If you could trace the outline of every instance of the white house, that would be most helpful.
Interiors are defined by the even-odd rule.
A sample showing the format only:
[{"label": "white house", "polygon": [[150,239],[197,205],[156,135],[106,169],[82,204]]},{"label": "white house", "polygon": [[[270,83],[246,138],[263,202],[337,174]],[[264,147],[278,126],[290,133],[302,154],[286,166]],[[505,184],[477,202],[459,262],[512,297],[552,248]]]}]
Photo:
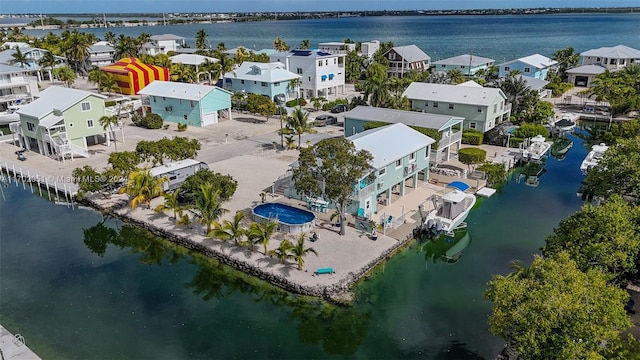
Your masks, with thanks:
[{"label": "white house", "polygon": [[36,77],[32,76],[29,76],[29,70],[14,66],[4,64],[0,64],[0,112],[8,110],[11,105],[20,105],[31,102],[34,96],[38,95],[39,91]]},{"label": "white house", "polygon": [[183,37],[171,34],[164,34],[160,35],[152,35],[149,39],[149,41],[142,46],[142,51],[147,54],[154,56],[161,53],[166,54],[170,51],[176,51],[180,48],[184,46],[185,42],[185,38]]},{"label": "white house", "polygon": [[573,68],[566,71],[568,78],[568,82],[573,84],[577,87],[589,87],[594,78],[608,70],[605,67],[599,64],[592,64],[590,65],[584,65]]},{"label": "white house", "polygon": [[581,65],[599,65],[611,71],[621,70],[629,64],[640,62],[640,50],[639,50],[622,45],[618,45],[613,47],[604,47],[596,49],[591,49],[580,54],[581,60]]},{"label": "white house", "polygon": [[115,50],[111,44],[105,41],[99,41],[88,48],[89,56],[87,60],[87,64],[89,68],[94,66],[99,67],[111,64],[115,62]]},{"label": "white house", "polygon": [[366,56],[371,59],[375,53],[379,50],[380,46],[380,41],[376,40],[373,40],[369,42],[362,42],[361,45],[361,49],[360,51],[361,55]]},{"label": "white house", "polygon": [[486,70],[495,63],[493,59],[467,54],[461,55],[436,61],[433,61],[434,71],[443,72],[448,72],[449,70],[456,69],[461,71],[465,75],[473,75],[477,72],[482,69]]},{"label": "white house", "polygon": [[287,52],[280,52],[270,55],[270,62],[279,62],[285,65],[285,69],[296,74],[301,76],[301,80],[300,91],[305,98],[336,96],[345,93],[345,55],[341,54],[332,54],[317,50],[294,50]]},{"label": "white house", "polygon": [[531,55],[506,62],[499,65],[499,77],[505,77],[512,71],[516,70],[525,76],[543,80],[546,80],[547,76],[549,70],[555,68],[558,64],[558,62],[540,54]]},{"label": "white house", "polygon": [[354,51],[356,47],[356,43],[333,42],[324,42],[318,44],[318,50],[329,53],[334,54],[346,54],[349,52]]}]

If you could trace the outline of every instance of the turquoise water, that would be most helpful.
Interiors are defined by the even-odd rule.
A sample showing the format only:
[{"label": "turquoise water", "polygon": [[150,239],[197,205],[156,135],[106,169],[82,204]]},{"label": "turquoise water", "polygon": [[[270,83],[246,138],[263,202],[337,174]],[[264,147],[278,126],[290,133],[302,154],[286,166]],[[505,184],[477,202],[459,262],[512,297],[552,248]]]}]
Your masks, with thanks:
[{"label": "turquoise water", "polygon": [[287,224],[296,224],[298,225],[307,223],[313,221],[316,216],[311,212],[283,204],[275,203],[268,203],[256,206],[253,210],[256,214],[268,219],[276,219],[280,222]]},{"label": "turquoise water", "polygon": [[563,161],[548,159],[538,187],[530,187],[513,179],[492,198],[482,199],[467,219],[470,242],[456,263],[448,264],[420,250],[424,246],[417,243],[393,258],[357,287],[358,301],[350,308],[339,308],[289,295],[262,282],[163,242],[117,220],[104,218],[96,211],[70,208],[55,204],[12,184],[2,189],[3,199],[0,204],[0,322],[13,332],[23,334],[31,348],[44,358],[79,359],[467,359],[493,358],[500,350],[503,342],[489,333],[486,322],[492,304],[482,299],[486,283],[493,274],[508,273],[510,260],[519,259],[529,262],[559,221],[579,209],[581,202],[575,194],[582,178],[578,167],[587,152],[580,139],[570,136],[575,143]]},{"label": "turquoise water", "polygon": [[[197,24],[98,29],[83,29],[101,38],[106,31],[138,37],[141,31],[152,35],[170,33],[182,36],[193,46],[196,32],[204,28],[213,47],[222,42],[229,48],[244,46],[256,50],[271,48],[276,37],[280,37],[292,47],[296,47],[304,38],[315,48],[320,42],[341,41],[347,37],[355,41],[368,41],[376,39],[383,42],[391,41],[398,45],[416,44],[434,60],[464,54],[470,54],[491,58],[500,63],[516,58],[537,53],[550,57],[555,51],[571,46],[578,52],[600,47],[621,44],[640,49],[640,13],[627,14],[575,14],[496,16],[430,16],[335,18],[308,20],[270,21],[243,23]],[[42,36],[46,31],[28,30],[24,33]],[[52,31],[59,34],[63,30]]]}]

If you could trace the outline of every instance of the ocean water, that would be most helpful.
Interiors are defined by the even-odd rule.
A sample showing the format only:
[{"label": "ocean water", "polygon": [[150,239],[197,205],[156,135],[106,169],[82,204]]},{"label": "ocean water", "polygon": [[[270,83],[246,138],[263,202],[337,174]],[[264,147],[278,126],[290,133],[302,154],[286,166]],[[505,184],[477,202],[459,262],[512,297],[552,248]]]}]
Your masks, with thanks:
[{"label": "ocean water", "polygon": [[531,187],[514,177],[492,198],[482,199],[467,219],[470,242],[454,264],[425,252],[421,243],[416,243],[393,258],[357,287],[358,301],[351,307],[341,308],[287,294],[267,284],[151,236],[118,220],[106,218],[96,211],[57,205],[27,186],[10,184],[0,188],[0,322],[12,332],[22,334],[31,348],[45,359],[434,359],[492,359],[504,344],[488,331],[487,321],[492,304],[482,298],[486,283],[493,274],[508,274],[510,260],[519,259],[528,264],[560,220],[579,209],[582,204],[576,193],[582,179],[578,165],[588,152],[580,139],[571,136],[575,143],[564,160],[548,159],[538,187]]},{"label": "ocean water", "polygon": [[[276,37],[280,37],[292,47],[296,47],[304,39],[308,39],[314,48],[321,42],[340,41],[346,38],[356,41],[378,40],[382,42],[392,41],[396,45],[415,44],[435,60],[463,54],[471,54],[493,59],[498,63],[536,53],[550,57],[555,51],[571,46],[578,52],[594,48],[621,44],[640,49],[640,13],[624,14],[575,14],[483,16],[426,16],[335,18],[307,20],[269,21],[242,23],[195,24],[162,26],[148,26],[88,29],[82,31],[93,32],[101,39],[106,31],[137,37],[142,31],[151,35],[170,33],[184,37],[193,47],[196,32],[201,28],[207,32],[209,41],[214,48],[221,41],[229,49],[240,45],[256,50],[271,48]],[[24,33],[42,36],[46,31],[28,30]]]}]

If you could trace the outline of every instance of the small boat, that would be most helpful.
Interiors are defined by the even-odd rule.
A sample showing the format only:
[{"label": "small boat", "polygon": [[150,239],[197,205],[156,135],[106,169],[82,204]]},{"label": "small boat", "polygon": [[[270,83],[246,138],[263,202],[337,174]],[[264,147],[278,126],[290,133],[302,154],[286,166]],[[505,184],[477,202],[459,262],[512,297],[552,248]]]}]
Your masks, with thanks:
[{"label": "small boat", "polygon": [[423,217],[421,226],[422,230],[428,231],[434,234],[453,234],[453,230],[466,227],[464,221],[467,217],[470,211],[476,203],[476,199],[475,195],[466,193],[457,188],[443,195],[433,195],[431,199],[434,205],[434,209],[427,216]]},{"label": "small boat", "polygon": [[528,148],[523,151],[523,159],[527,161],[534,160],[541,160],[546,154],[550,150],[551,144],[547,142],[544,136],[540,135],[537,135],[531,139],[531,143]]},{"label": "small boat", "polygon": [[19,121],[19,114],[16,112],[23,106],[21,105],[9,105],[6,111],[0,112],[0,125],[4,125]]},{"label": "small boat", "polygon": [[561,131],[570,131],[574,129],[576,124],[576,122],[568,118],[563,118],[554,124],[555,128],[556,128]]},{"label": "small boat", "polygon": [[608,150],[608,146],[603,143],[597,145],[593,145],[591,150],[581,164],[580,169],[582,171],[583,175],[587,175],[588,171],[597,165],[604,155],[604,153]]},{"label": "small boat", "polygon": [[550,154],[559,160],[563,160],[570,149],[572,148],[573,142],[572,140],[563,137],[559,138],[556,138],[551,146]]}]

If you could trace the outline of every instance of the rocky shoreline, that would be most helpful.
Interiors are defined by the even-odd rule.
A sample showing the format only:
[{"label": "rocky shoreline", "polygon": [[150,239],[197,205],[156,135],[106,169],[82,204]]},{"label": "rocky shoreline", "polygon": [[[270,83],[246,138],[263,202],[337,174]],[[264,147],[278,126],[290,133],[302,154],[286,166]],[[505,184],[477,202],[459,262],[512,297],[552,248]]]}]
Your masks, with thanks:
[{"label": "rocky shoreline", "polygon": [[[407,235],[404,240],[399,241],[356,271],[351,271],[346,275],[327,285],[308,285],[299,283],[292,279],[277,273],[269,268],[262,268],[251,262],[242,259],[238,256],[208,246],[191,238],[166,228],[159,227],[151,222],[139,219],[127,212],[128,201],[123,199],[113,203],[111,199],[106,199],[100,195],[95,194],[82,200],[84,204],[97,210],[115,217],[123,221],[145,229],[156,235],[189,249],[198,252],[244,273],[249,274],[292,293],[324,299],[333,304],[346,306],[351,304],[354,299],[352,288],[361,280],[369,276],[376,267],[387,261],[397,252],[409,245],[413,239],[412,234]],[[233,246],[222,242],[221,245]],[[258,254],[265,258],[264,254]]]}]

